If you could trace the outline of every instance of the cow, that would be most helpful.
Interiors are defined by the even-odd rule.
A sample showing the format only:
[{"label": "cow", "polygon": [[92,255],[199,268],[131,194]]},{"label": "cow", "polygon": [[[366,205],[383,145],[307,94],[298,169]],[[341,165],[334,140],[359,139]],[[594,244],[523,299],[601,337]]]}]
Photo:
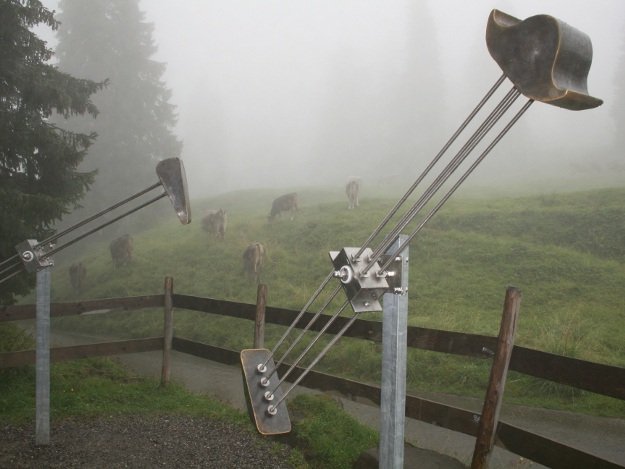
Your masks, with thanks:
[{"label": "cow", "polygon": [[357,178],[350,178],[347,184],[345,189],[348,200],[348,209],[353,209],[359,206],[359,199],[358,201],[360,186],[360,180]]},{"label": "cow", "polygon": [[243,254],[243,270],[250,280],[253,280],[257,283],[259,283],[260,275],[266,256],[266,250],[262,243],[254,242],[246,248]]},{"label": "cow", "polygon": [[291,216],[290,220],[293,220],[295,212],[298,210],[298,197],[297,193],[290,193],[281,196],[277,198],[273,201],[272,206],[270,213],[268,217],[269,222],[273,221],[277,215],[281,215],[282,212],[290,212]]},{"label": "cow", "polygon": [[219,210],[213,210],[208,212],[202,219],[202,226],[203,230],[204,230],[220,239],[224,239],[225,232],[227,224],[227,212],[220,208]]},{"label": "cow", "polygon": [[133,238],[128,234],[124,234],[111,242],[109,247],[112,259],[115,267],[119,267],[130,263],[132,259],[133,245]]},{"label": "cow", "polygon": [[82,262],[73,263],[69,268],[70,284],[75,292],[81,292],[86,276],[87,272],[86,268]]}]

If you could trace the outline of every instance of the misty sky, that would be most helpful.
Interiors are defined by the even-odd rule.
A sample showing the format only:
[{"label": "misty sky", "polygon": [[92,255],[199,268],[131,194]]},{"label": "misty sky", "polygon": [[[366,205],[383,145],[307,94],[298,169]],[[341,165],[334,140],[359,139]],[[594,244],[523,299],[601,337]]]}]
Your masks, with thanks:
[{"label": "misty sky", "polygon": [[[153,37],[158,48],[155,59],[168,65],[164,78],[179,112],[176,132],[184,144],[183,154],[192,196],[215,194],[245,187],[295,187],[308,184],[337,184],[352,175],[383,181],[385,176],[418,174],[501,73],[487,51],[484,39],[486,20],[493,7],[522,19],[542,12],[554,16],[591,36],[594,54],[588,81],[588,93],[606,101],[596,110],[573,112],[536,102],[522,120],[479,169],[482,179],[499,176],[507,170],[532,175],[556,169],[562,173],[584,170],[584,158],[596,158],[592,149],[609,140],[615,129],[609,110],[618,97],[613,96],[617,61],[624,58],[625,3],[621,0],[495,1],[438,0],[429,2],[346,0],[186,0],[182,3],[163,0],[141,0],[140,6],[155,29]],[[429,74],[415,113],[404,110],[393,113],[395,103],[402,103],[403,90],[411,91],[405,80],[414,81]],[[420,149],[419,134],[436,135],[436,145]],[[431,28],[425,40],[412,30],[420,22]],[[42,0],[46,6],[55,10],[57,2]]]}]

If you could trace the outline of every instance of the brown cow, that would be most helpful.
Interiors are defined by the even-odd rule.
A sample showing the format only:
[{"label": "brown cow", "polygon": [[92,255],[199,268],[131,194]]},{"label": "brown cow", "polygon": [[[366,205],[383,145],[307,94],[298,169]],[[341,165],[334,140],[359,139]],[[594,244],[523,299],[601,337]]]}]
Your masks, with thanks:
[{"label": "brown cow", "polygon": [[348,182],[345,189],[348,200],[348,209],[353,209],[359,206],[359,200],[360,180],[357,178],[351,178]]},{"label": "brown cow", "polygon": [[254,242],[246,248],[243,254],[243,268],[249,279],[253,279],[257,283],[259,283],[260,275],[266,255],[266,249],[260,242]]},{"label": "brown cow", "polygon": [[82,290],[83,284],[85,280],[87,272],[86,268],[81,262],[77,262],[72,264],[69,268],[70,283],[72,287],[75,292],[79,292]]},{"label": "brown cow", "polygon": [[270,222],[274,220],[276,216],[281,215],[282,212],[287,212],[287,211],[291,213],[291,220],[293,220],[295,212],[298,210],[298,197],[297,193],[290,193],[281,196],[277,198],[273,201],[271,211],[268,218]]},{"label": "brown cow", "polygon": [[133,238],[128,234],[126,234],[114,240],[110,244],[110,251],[113,262],[116,268],[130,263],[132,259],[133,243]]},{"label": "brown cow", "polygon": [[225,232],[227,224],[227,212],[220,208],[219,210],[209,211],[202,219],[202,228],[209,233],[215,235],[220,239],[224,239]]}]

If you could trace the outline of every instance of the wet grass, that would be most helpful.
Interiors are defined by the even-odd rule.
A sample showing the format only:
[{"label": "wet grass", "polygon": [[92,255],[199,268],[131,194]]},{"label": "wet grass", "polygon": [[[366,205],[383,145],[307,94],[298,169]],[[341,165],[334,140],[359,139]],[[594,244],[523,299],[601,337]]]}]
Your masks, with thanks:
[{"label": "wet grass", "polygon": [[[506,286],[514,285],[524,292],[516,340],[518,345],[606,364],[625,366],[625,299],[622,294],[625,276],[625,188],[524,197],[453,199],[411,243],[410,254],[409,320],[411,325],[495,336],[498,331]],[[245,191],[193,202],[195,221],[186,227],[167,215],[154,228],[135,232],[135,258],[130,266],[114,270],[105,242],[93,244],[81,257],[88,270],[85,290],[78,296],[70,290],[67,267],[74,258],[58,259],[53,279],[53,297],[55,301],[160,293],[165,275],[175,277],[175,292],[250,303],[256,301],[256,286],[242,275],[242,252],[249,243],[260,240],[267,247],[268,257],[260,280],[269,286],[268,305],[300,309],[331,269],[327,251],[361,244],[396,200],[362,195],[360,209],[348,211],[342,192],[322,189],[300,192],[301,209],[294,220],[280,219],[269,225],[267,217],[275,191]],[[482,397],[488,376],[488,362],[413,350],[408,363],[409,388],[413,391],[444,392]],[[506,401],[605,415],[625,416],[625,403],[523,376],[513,377],[506,389]],[[176,335],[236,349],[250,347],[253,323],[188,311],[176,311]],[[379,382],[379,345],[344,339],[319,365],[320,369],[363,381]],[[160,311],[128,312],[55,321],[55,326],[136,336],[160,335],[162,316]],[[230,216],[225,240],[217,240],[201,230],[199,220],[204,209],[224,208]],[[284,329],[267,326],[267,345],[271,348]],[[367,314],[366,319],[379,320],[379,314]]]}]

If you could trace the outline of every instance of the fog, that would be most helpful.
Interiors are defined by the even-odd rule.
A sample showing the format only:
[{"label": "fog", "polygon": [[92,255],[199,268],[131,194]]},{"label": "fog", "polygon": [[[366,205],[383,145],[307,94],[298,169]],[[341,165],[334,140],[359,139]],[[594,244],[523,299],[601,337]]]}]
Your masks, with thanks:
[{"label": "fog", "polygon": [[[610,175],[613,181],[625,180],[622,156],[608,150],[616,130],[623,128],[623,122],[615,122],[613,110],[625,103],[615,90],[618,61],[624,60],[625,6],[621,0],[575,1],[484,1],[440,0],[434,1],[298,0],[186,0],[182,3],[162,0],[141,0],[139,5],[154,28],[153,38],[158,49],[154,59],[168,65],[164,78],[178,112],[177,136],[184,142],[183,156],[192,198],[252,187],[290,187],[343,184],[349,176],[359,175],[365,183],[384,184],[416,177],[502,72],[487,51],[484,39],[486,20],[493,7],[522,19],[539,13],[550,14],[591,36],[594,58],[588,78],[588,94],[604,100],[604,105],[594,110],[574,112],[536,102],[471,178],[472,182],[484,185],[534,180],[555,176],[574,179]],[[55,10],[55,1],[44,1],[45,5]]]}]

